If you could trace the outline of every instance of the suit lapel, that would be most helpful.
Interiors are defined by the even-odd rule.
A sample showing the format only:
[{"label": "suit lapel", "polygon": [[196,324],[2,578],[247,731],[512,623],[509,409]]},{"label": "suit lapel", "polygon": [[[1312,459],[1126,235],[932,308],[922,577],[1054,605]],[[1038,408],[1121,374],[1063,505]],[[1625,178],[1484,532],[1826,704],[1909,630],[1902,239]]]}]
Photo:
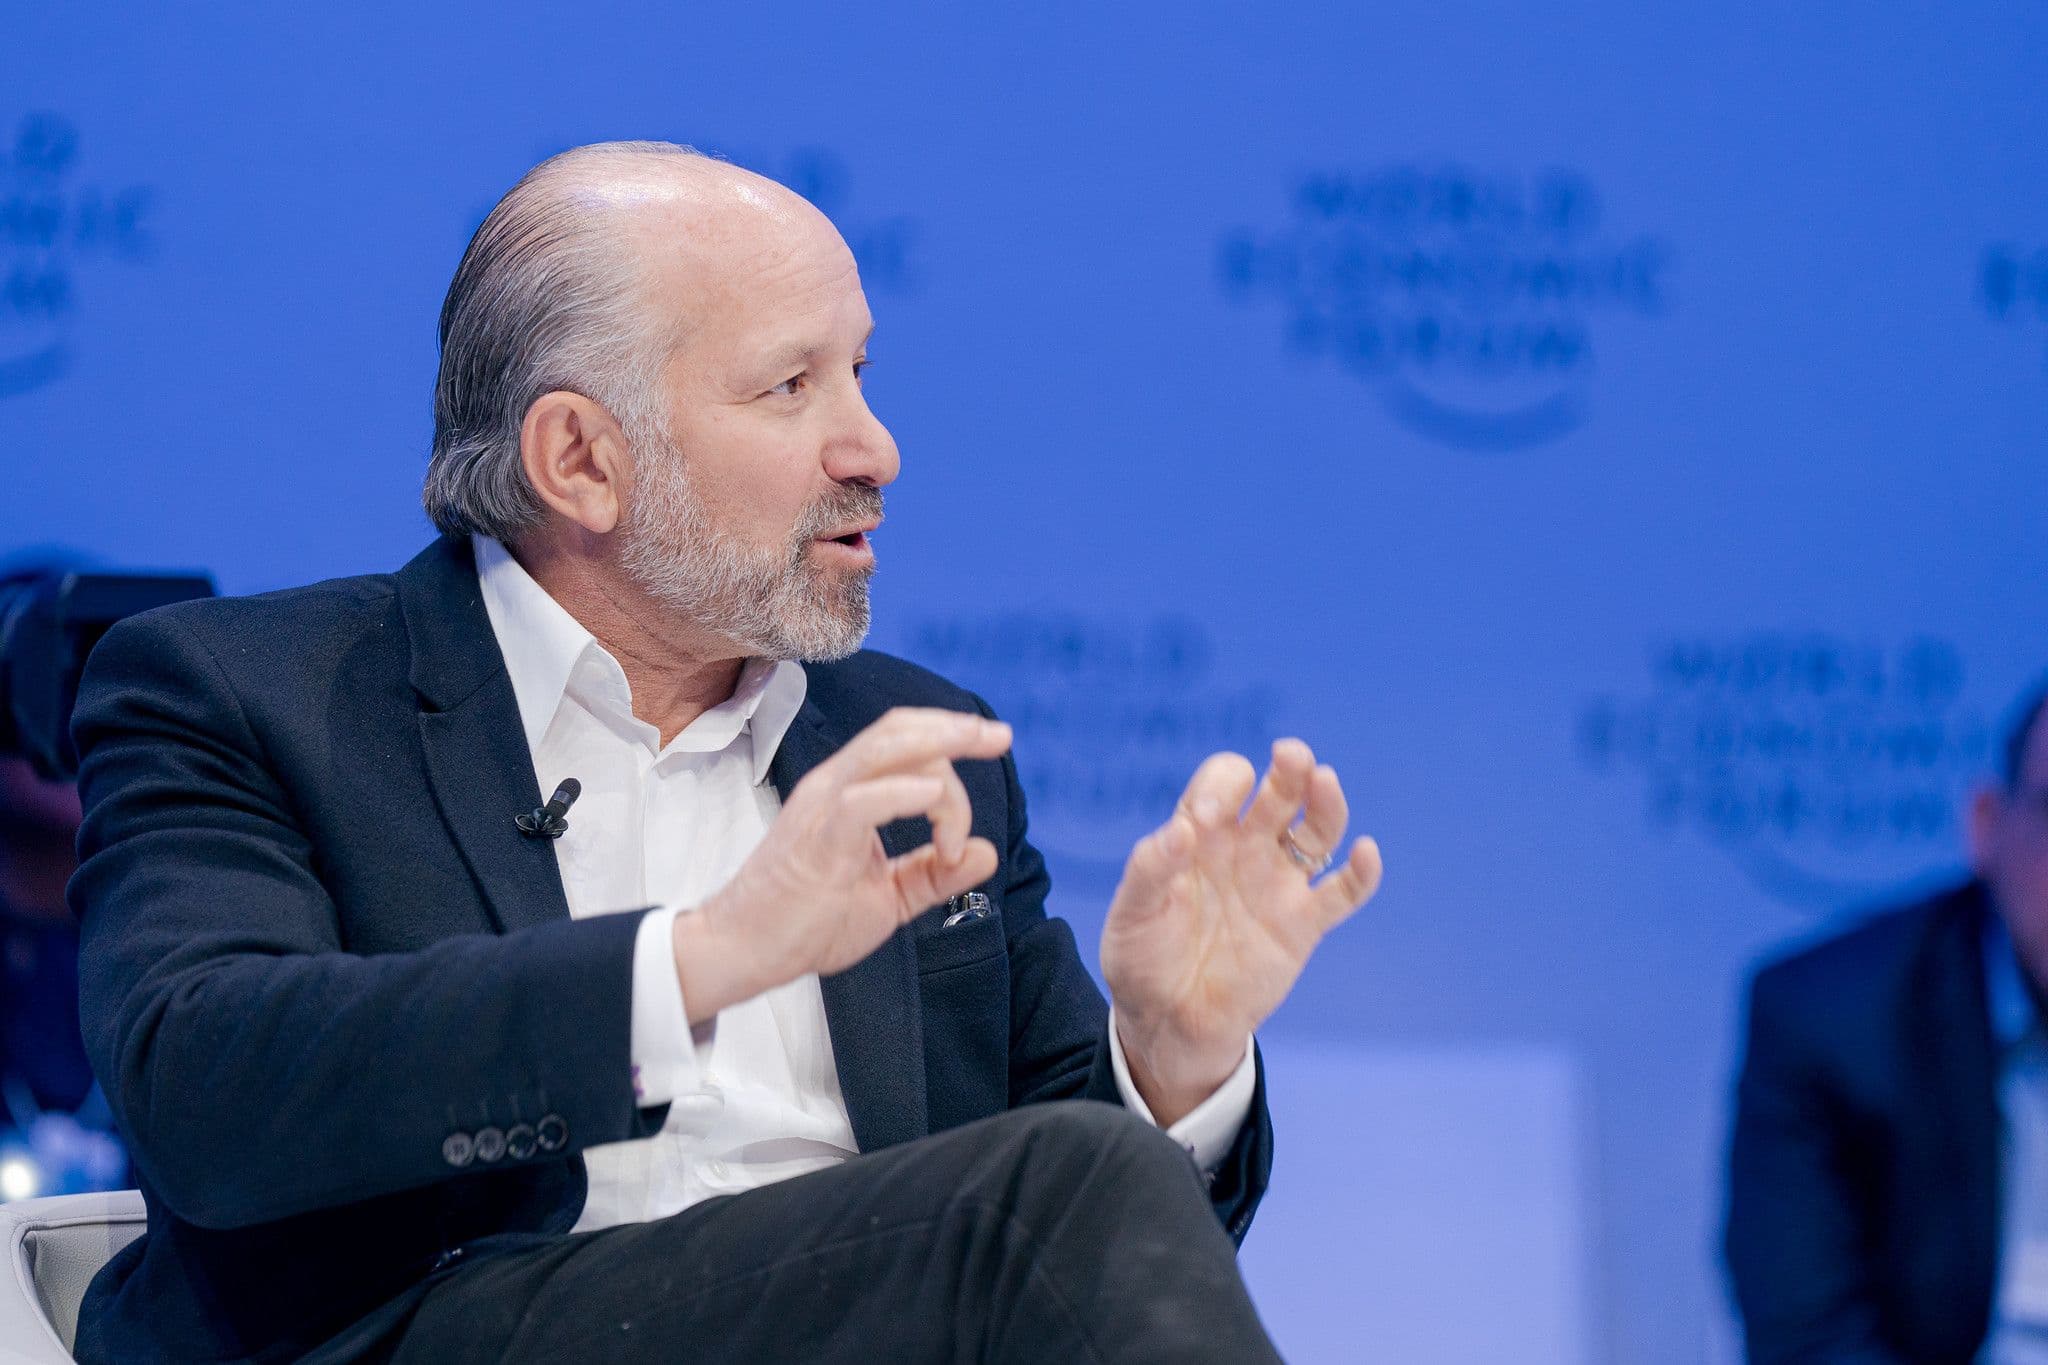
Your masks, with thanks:
[{"label": "suit lapel", "polygon": [[444,537],[415,558],[398,574],[399,596],[411,647],[411,680],[420,701],[420,736],[432,793],[451,835],[481,888],[499,930],[506,933],[569,916],[553,841],[521,836],[513,818],[541,803],[509,676],[483,604],[469,541]]},{"label": "suit lapel", "polygon": [[[870,956],[845,971],[820,980],[839,1081],[860,1151],[868,1152],[926,1135],[929,1127],[915,950],[908,928],[899,929]],[[771,767],[771,780],[785,802],[798,781],[852,736],[807,699],[784,737]],[[885,850],[893,858],[924,842],[917,830],[900,822],[881,831]]]},{"label": "suit lapel", "polygon": [[[569,917],[553,841],[525,838],[513,818],[541,802],[508,673],[483,604],[469,541],[444,536],[398,574],[398,590],[412,654],[411,680],[420,701],[420,735],[434,800],[503,933]],[[928,1125],[915,947],[905,927],[854,968],[820,980],[837,1072],[859,1148],[868,1152],[925,1135]],[[784,801],[801,778],[845,743],[854,733],[807,699],[778,747],[770,777]],[[889,856],[905,853],[928,837],[919,823],[900,822],[881,831]]]}]

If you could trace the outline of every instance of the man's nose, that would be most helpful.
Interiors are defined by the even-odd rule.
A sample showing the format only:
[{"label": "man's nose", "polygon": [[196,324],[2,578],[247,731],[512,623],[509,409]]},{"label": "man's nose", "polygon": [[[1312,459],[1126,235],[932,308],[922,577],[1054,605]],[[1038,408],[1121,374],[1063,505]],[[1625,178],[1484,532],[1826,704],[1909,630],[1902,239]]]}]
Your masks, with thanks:
[{"label": "man's nose", "polygon": [[893,482],[900,471],[900,457],[892,435],[871,411],[860,389],[850,389],[850,398],[843,428],[835,434],[826,451],[826,473],[836,482],[864,482],[879,487]]}]

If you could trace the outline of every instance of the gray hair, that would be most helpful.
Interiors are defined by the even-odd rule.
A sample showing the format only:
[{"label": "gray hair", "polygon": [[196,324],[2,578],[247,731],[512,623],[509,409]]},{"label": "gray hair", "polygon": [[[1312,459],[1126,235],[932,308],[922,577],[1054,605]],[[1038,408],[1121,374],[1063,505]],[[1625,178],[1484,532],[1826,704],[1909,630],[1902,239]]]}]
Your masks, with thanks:
[{"label": "gray hair", "polygon": [[468,245],[450,286],[439,318],[440,361],[434,399],[435,433],[422,499],[429,518],[446,535],[481,533],[507,543],[541,521],[545,509],[526,479],[519,453],[524,414],[549,391],[573,390],[605,406],[633,439],[663,429],[656,393],[659,373],[679,334],[647,305],[649,262],[627,239],[627,207],[601,191],[620,180],[641,180],[701,153],[676,143],[631,141],[594,144],[565,151],[530,169],[489,213]]}]

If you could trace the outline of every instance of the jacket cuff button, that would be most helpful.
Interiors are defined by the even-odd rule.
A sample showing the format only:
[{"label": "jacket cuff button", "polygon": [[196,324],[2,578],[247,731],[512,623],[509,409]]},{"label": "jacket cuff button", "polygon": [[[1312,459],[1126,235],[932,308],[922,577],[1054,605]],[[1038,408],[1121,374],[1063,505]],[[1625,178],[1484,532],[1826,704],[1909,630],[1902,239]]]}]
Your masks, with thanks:
[{"label": "jacket cuff button", "polygon": [[569,1134],[566,1122],[559,1115],[551,1114],[541,1119],[536,1127],[535,1134],[539,1148],[546,1152],[554,1152],[563,1148],[568,1142]]},{"label": "jacket cuff button", "polygon": [[470,1134],[463,1132],[456,1132],[447,1136],[441,1146],[441,1154],[448,1165],[459,1168],[467,1166],[475,1158],[475,1144]]}]

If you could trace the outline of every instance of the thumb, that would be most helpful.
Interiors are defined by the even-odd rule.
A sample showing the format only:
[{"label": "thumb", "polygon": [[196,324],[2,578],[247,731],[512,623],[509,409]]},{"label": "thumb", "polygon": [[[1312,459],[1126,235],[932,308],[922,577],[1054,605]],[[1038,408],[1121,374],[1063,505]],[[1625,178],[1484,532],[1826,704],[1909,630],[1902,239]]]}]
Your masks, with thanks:
[{"label": "thumb", "polygon": [[1185,814],[1177,812],[1168,822],[1137,843],[1127,861],[1124,875],[1112,904],[1112,912],[1127,921],[1134,917],[1144,919],[1165,910],[1174,879],[1192,864],[1197,839],[1193,824]]},{"label": "thumb", "polygon": [[899,920],[906,920],[980,884],[996,873],[999,859],[993,844],[983,837],[969,838],[956,860],[944,861],[935,843],[929,843],[891,860],[890,873],[898,896]]}]

